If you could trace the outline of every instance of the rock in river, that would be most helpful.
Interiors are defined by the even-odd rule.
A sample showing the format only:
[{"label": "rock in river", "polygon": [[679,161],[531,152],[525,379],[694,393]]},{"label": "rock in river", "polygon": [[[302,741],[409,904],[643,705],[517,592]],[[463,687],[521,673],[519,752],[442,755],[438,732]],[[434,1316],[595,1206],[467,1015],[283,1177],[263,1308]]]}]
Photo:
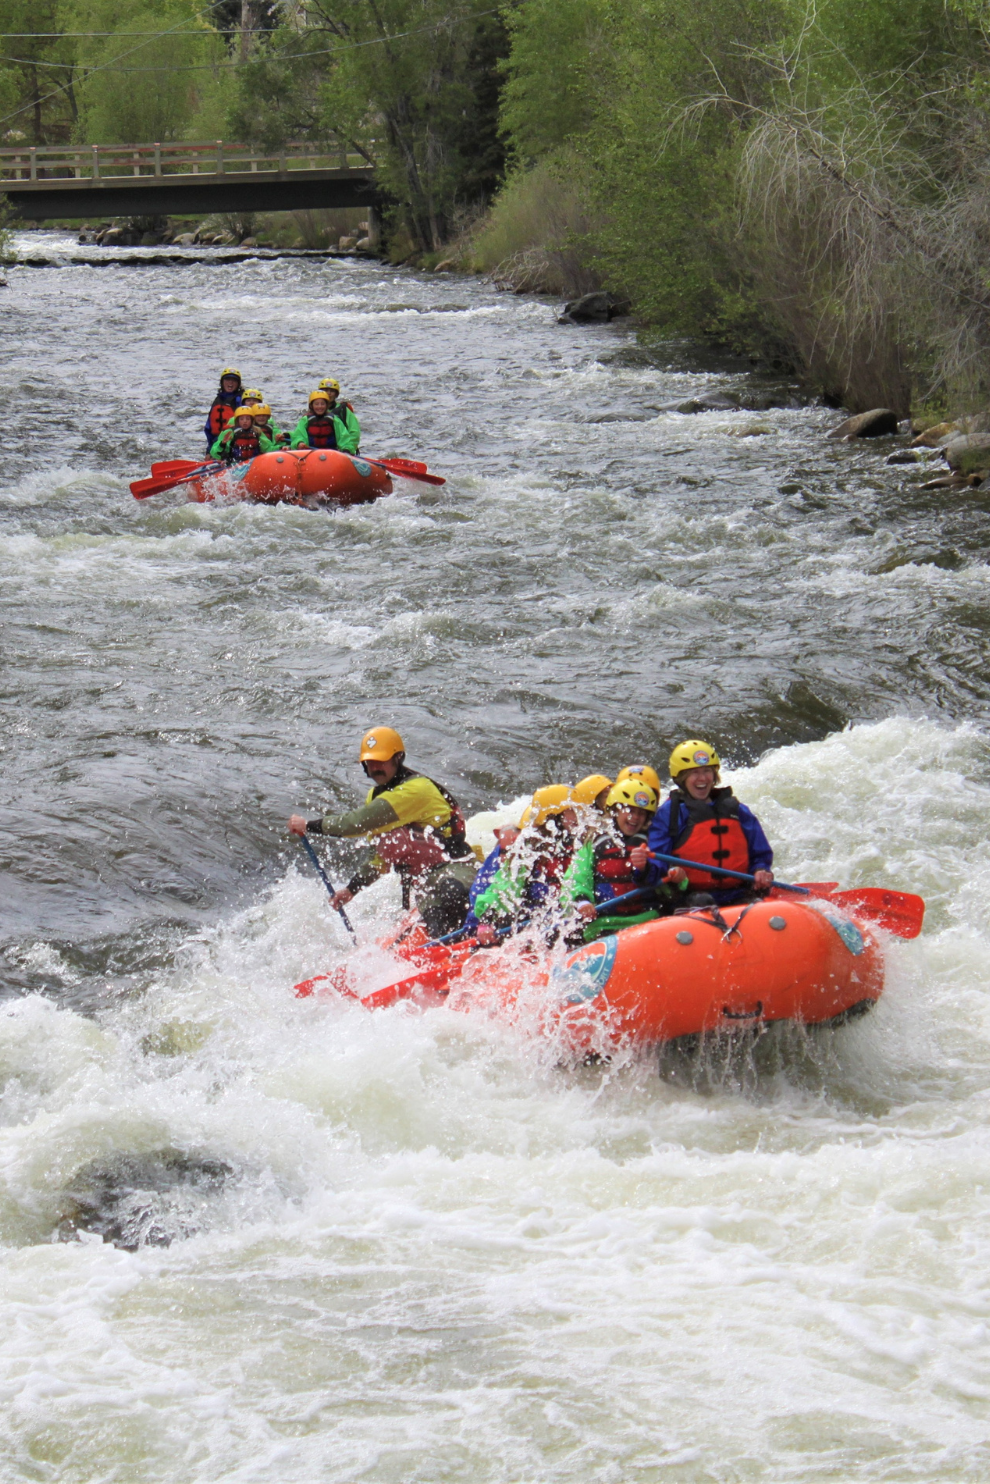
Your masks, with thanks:
[{"label": "rock in river", "polygon": [[628,314],[631,306],[628,301],[606,292],[599,291],[586,294],[575,300],[565,304],[562,314],[558,318],[558,323],[605,323],[616,317]]},{"label": "rock in river", "polygon": [[827,437],[847,441],[859,438],[875,437],[898,433],[898,418],[896,412],[883,408],[878,408],[853,416],[828,432]]}]

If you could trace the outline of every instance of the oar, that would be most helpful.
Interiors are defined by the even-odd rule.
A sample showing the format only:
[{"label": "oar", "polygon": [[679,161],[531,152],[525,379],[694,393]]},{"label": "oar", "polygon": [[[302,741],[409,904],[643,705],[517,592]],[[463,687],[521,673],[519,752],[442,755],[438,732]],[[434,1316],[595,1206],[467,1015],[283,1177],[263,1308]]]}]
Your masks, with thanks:
[{"label": "oar", "polygon": [[224,466],[217,461],[193,467],[184,472],[164,477],[138,480],[130,484],[131,491],[136,499],[144,499],[185,482],[194,477],[205,476],[220,471]]},{"label": "oar", "polygon": [[[666,855],[650,851],[649,854],[651,859],[673,866],[699,870],[708,874],[713,874],[755,885],[755,879],[753,875],[711,865],[695,862],[684,858]],[[812,895],[811,891],[806,886],[792,885],[775,879],[773,885],[779,889],[802,895]]]},{"label": "oar", "polygon": [[438,486],[443,486],[447,482],[443,477],[426,472],[426,466],[411,461],[395,459],[378,459],[368,458],[365,454],[353,455],[379,467],[384,468],[387,472],[416,481]]},{"label": "oar", "polygon": [[[336,893],[336,889],[322,865],[310,841],[304,834],[298,837],[299,838],[324,884],[331,899]],[[352,940],[356,945],[358,940],[343,906],[339,905],[335,909],[339,915]]]},{"label": "oar", "polygon": [[199,461],[187,459],[178,459],[151,463],[151,475],[156,477],[187,472],[198,467]]},{"label": "oar", "polygon": [[853,914],[865,917],[894,935],[906,939],[918,937],[922,929],[926,903],[921,896],[884,889],[864,887],[830,893],[824,898]]}]

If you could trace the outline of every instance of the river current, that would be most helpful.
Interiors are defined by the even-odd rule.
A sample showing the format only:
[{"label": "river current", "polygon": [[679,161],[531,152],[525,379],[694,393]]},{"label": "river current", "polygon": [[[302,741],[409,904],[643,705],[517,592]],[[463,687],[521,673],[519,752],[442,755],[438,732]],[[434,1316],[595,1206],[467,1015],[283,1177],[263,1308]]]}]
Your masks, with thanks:
[{"label": "river current", "polygon": [[[837,446],[823,436],[842,416],[692,345],[641,346],[629,326],[560,327],[548,301],[497,294],[488,284],[353,261],[269,260],[236,264],[73,265],[69,238],[31,233],[20,245],[61,265],[13,269],[2,295],[4,455],[0,487],[0,880],[0,1480],[86,1484],[365,1481],[381,1484],[778,1484],[788,1480],[984,1480],[990,1470],[990,1027],[987,830],[990,826],[990,496],[922,491],[923,471],[884,464],[892,440]],[[344,956],[347,940],[284,826],[288,813],[358,803],[357,738],[376,721],[400,728],[411,760],[478,812],[546,783],[664,758],[682,735],[711,737],[774,842],[779,875],[920,891],[929,905],[923,937],[889,944],[887,993],[870,1017],[821,1036],[769,1035],[749,1051],[714,1059],[624,1058],[576,1069],[516,1030],[444,1009],[380,1011],[294,999],[291,985]],[[365,452],[423,457],[449,480],[442,489],[404,483],[387,500],[339,514],[131,497],[127,486],[156,460],[202,452],[201,426],[221,366],[231,362],[291,426],[321,375],[336,374],[361,417]],[[133,1251],[70,1219],[87,1189],[142,1168],[162,1178],[135,1218]],[[750,409],[693,416],[656,410],[693,393],[735,390]],[[395,918],[388,881],[355,902],[354,923],[368,940]]]}]

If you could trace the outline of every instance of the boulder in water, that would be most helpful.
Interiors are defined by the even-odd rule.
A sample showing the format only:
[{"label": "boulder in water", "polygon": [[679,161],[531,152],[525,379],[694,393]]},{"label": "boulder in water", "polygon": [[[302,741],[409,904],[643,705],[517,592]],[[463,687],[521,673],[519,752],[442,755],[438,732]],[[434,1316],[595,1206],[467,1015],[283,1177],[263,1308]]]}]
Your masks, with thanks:
[{"label": "boulder in water", "polygon": [[629,314],[631,307],[629,301],[604,291],[596,291],[582,296],[565,304],[562,313],[558,318],[558,323],[607,323],[613,318]]},{"label": "boulder in water", "polygon": [[898,433],[898,419],[896,412],[883,408],[876,408],[847,419],[827,434],[827,438],[848,441],[856,439],[884,436]]},{"label": "boulder in water", "polygon": [[981,472],[984,476],[990,469],[990,433],[976,432],[969,434],[961,434],[955,437],[944,446],[944,455],[951,469],[966,475]]},{"label": "boulder in water", "polygon": [[168,1246],[172,1241],[194,1235],[201,1225],[205,1200],[220,1193],[234,1172],[230,1164],[168,1148],[141,1154],[116,1153],[94,1161],[80,1169],[64,1192],[58,1229],[61,1240],[71,1240],[79,1230],[97,1233],[105,1240],[128,1251],[145,1245]]}]

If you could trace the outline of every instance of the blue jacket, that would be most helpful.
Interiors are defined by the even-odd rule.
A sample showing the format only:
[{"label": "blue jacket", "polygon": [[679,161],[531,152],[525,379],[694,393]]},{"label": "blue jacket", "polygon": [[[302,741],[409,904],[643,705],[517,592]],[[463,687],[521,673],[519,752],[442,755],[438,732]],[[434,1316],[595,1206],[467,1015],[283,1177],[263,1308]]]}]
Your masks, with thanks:
[{"label": "blue jacket", "polygon": [[[757,817],[746,805],[739,802],[739,822],[749,848],[748,873],[772,869],[773,850]],[[671,855],[673,843],[688,825],[688,812],[682,803],[678,807],[678,816],[673,829],[671,822],[671,801],[668,797],[657,812],[649,829],[648,844],[650,850],[659,854]],[[711,892],[717,904],[726,906],[749,890],[745,883],[734,883],[727,879],[725,890]],[[654,862],[648,867],[652,883],[659,881],[671,867],[660,862]]]},{"label": "blue jacket", "polygon": [[207,440],[208,451],[224,429],[225,425],[219,415],[213,410],[223,406],[233,409],[241,405],[242,395],[240,388],[233,393],[227,393],[221,389],[217,394],[212,404],[203,430]]},{"label": "blue jacket", "polygon": [[489,854],[476,874],[469,891],[469,903],[470,909],[465,920],[464,927],[473,931],[480,925],[473,909],[479,895],[488,888],[498,872],[501,862],[501,846],[497,843]]}]

